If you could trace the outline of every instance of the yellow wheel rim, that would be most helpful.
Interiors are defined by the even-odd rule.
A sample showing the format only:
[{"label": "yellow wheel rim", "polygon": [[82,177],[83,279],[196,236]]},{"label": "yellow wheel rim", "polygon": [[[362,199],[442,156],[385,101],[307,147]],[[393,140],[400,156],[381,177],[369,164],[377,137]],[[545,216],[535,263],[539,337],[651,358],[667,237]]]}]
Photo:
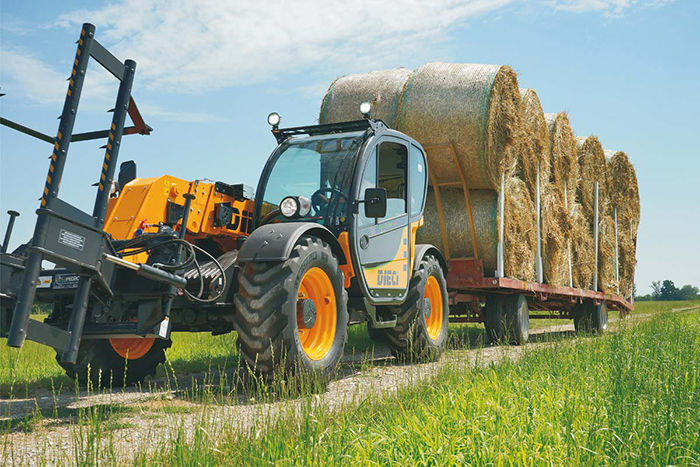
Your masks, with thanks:
[{"label": "yellow wheel rim", "polygon": [[316,312],[315,322],[311,328],[307,327],[304,322],[303,312],[297,310],[297,323],[299,339],[304,352],[311,360],[321,360],[327,355],[331,348],[335,337],[337,322],[337,309],[334,289],[329,277],[322,269],[315,267],[307,271],[303,277],[298,292],[298,300],[313,300]]},{"label": "yellow wheel rim", "polygon": [[108,339],[115,352],[123,358],[128,358],[128,360],[135,360],[140,358],[147,354],[155,342],[155,338],[129,338],[125,339]]},{"label": "yellow wheel rim", "polygon": [[433,276],[429,276],[426,284],[424,297],[428,299],[430,304],[430,315],[425,317],[426,325],[429,337],[434,341],[438,339],[442,331],[443,319],[443,304],[441,288],[437,279]]}]

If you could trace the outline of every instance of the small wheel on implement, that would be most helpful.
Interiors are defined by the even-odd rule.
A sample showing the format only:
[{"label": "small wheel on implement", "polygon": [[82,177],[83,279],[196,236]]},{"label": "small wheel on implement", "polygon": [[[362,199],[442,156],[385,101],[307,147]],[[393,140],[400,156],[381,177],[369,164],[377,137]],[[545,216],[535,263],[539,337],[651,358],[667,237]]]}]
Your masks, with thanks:
[{"label": "small wheel on implement", "polygon": [[76,364],[69,364],[61,362],[61,352],[56,355],[57,361],[64,369],[69,377],[76,379],[84,386],[89,380],[94,387],[106,388],[126,386],[143,382],[147,376],[155,377],[157,366],[165,361],[165,350],[171,346],[171,341],[154,338],[128,338],[124,339],[107,339],[85,340],[80,345]]},{"label": "small wheel on implement", "polygon": [[529,309],[526,297],[522,294],[514,294],[506,297],[505,302],[505,329],[511,344],[522,345],[528,341],[529,335]]},{"label": "small wheel on implement", "polygon": [[391,312],[397,316],[397,323],[395,327],[372,330],[375,335],[381,335],[395,357],[402,360],[415,361],[434,361],[439,358],[447,343],[449,318],[449,308],[446,282],[439,261],[433,255],[427,255],[421,262],[418,269],[411,280],[406,300],[401,306],[391,307]]},{"label": "small wheel on implement", "polygon": [[296,369],[328,376],[338,363],[342,356],[347,336],[347,294],[344,288],[344,280],[338,261],[328,244],[315,237],[302,237],[292,251],[290,258],[283,262],[244,262],[239,279],[239,291],[235,298],[236,310],[234,321],[241,353],[248,367],[257,374],[269,380],[273,379],[276,370],[288,374]]},{"label": "small wheel on implement", "polygon": [[583,304],[579,304],[575,307],[573,312],[574,318],[574,324],[576,332],[583,332],[601,334],[606,333],[608,328],[608,310],[605,301],[597,305],[593,300],[586,300]]}]

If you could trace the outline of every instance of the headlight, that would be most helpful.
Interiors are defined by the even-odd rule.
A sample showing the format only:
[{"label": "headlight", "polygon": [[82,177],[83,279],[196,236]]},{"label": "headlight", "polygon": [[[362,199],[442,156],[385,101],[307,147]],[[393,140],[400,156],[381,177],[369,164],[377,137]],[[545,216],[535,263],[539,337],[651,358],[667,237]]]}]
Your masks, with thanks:
[{"label": "headlight", "polygon": [[308,215],[311,209],[311,202],[308,198],[301,196],[298,197],[299,205],[299,215],[300,217],[304,217]]},{"label": "headlight", "polygon": [[280,126],[279,125],[281,121],[281,118],[279,114],[275,112],[273,112],[268,115],[268,124],[274,127]]},{"label": "headlight", "polygon": [[360,111],[364,118],[370,118],[370,114],[372,109],[370,102],[362,102],[360,106]]},{"label": "headlight", "polygon": [[281,213],[284,217],[291,218],[295,217],[299,211],[299,202],[293,197],[286,197],[281,201],[279,209]]}]

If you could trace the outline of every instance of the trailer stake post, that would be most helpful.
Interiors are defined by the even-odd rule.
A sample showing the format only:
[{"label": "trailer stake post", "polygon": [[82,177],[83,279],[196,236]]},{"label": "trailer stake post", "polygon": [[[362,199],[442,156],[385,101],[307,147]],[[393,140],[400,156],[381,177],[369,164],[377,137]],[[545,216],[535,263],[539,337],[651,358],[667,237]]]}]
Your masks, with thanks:
[{"label": "trailer stake post", "polygon": [[[81,32],[63,110],[60,119],[59,127],[44,190],[42,194],[40,208],[50,208],[57,197],[71,139],[80,97],[90,55],[90,51],[94,38],[95,27],[91,24],[85,22]],[[35,298],[37,282],[41,268],[43,256],[40,252],[31,251],[28,256],[20,290],[14,310],[7,345],[11,347],[21,347],[26,338],[30,312]],[[31,245],[37,247],[43,245],[49,225],[49,216],[39,212]]]},{"label": "trailer stake post", "polygon": [[537,252],[535,268],[537,280],[539,283],[543,283],[543,273],[542,250],[541,218],[542,217],[541,208],[540,176],[540,164],[538,164],[536,176],[536,201],[537,223]]},{"label": "trailer stake post", "polygon": [[13,210],[9,210],[8,213],[10,217],[7,227],[5,236],[4,241],[0,250],[0,252],[5,253],[7,252],[8,247],[15,221],[15,218],[19,216],[19,212]]},{"label": "trailer stake post", "polygon": [[598,292],[598,268],[599,246],[599,185],[596,180],[595,187],[595,198],[594,221],[595,260],[595,270],[593,290]]}]

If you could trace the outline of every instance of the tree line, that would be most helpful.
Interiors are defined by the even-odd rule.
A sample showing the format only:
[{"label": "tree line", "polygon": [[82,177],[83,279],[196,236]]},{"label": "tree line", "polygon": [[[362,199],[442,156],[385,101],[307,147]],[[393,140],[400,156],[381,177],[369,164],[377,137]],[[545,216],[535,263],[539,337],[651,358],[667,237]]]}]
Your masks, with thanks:
[{"label": "tree line", "polygon": [[696,300],[700,299],[700,288],[690,285],[685,285],[680,288],[676,287],[673,281],[669,280],[651,282],[652,291],[650,294],[638,296],[636,292],[636,285],[634,289],[636,301],[671,301],[692,300]]}]

